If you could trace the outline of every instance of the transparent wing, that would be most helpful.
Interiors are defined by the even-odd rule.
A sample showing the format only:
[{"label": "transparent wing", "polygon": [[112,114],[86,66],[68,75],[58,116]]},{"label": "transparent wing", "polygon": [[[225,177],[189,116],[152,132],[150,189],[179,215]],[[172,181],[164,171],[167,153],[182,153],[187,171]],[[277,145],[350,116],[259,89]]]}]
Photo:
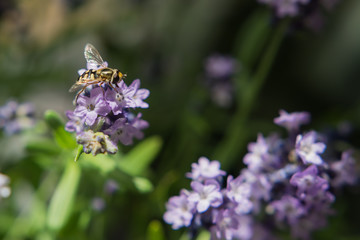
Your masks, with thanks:
[{"label": "transparent wing", "polygon": [[78,90],[79,90],[84,87],[84,84],[75,83],[74,86],[73,84],[69,90],[69,92],[74,92]]},{"label": "transparent wing", "polygon": [[96,66],[97,68],[106,67],[107,67],[106,62],[104,62],[101,56],[97,50],[94,46],[88,43],[85,47],[84,54],[86,60],[89,66]]},{"label": "transparent wing", "polygon": [[87,86],[100,82],[97,79],[93,80],[89,79],[80,79],[74,84],[73,84],[69,90],[69,92],[74,92],[81,89],[81,88],[85,88],[83,87]]}]

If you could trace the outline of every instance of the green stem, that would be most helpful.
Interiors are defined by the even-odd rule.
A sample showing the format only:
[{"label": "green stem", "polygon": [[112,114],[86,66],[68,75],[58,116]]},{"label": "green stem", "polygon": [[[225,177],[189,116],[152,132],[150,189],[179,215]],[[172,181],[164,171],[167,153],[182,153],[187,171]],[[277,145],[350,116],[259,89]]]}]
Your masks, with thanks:
[{"label": "green stem", "polygon": [[238,108],[227,129],[224,138],[215,150],[214,153],[214,159],[217,159],[221,161],[223,169],[228,169],[243,148],[247,137],[247,122],[255,101],[257,98],[262,86],[263,85],[273,63],[283,38],[289,22],[282,22],[275,31],[271,40],[262,57],[257,70],[250,79],[252,80],[242,87],[246,87],[241,92],[241,101]]}]

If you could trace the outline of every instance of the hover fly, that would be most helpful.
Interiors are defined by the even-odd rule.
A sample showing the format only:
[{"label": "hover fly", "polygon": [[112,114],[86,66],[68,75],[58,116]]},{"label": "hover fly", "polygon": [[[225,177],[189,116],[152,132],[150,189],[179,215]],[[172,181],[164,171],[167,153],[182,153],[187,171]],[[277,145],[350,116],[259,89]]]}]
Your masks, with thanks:
[{"label": "hover fly", "polygon": [[105,83],[116,91],[115,85],[124,78],[126,78],[126,74],[121,73],[119,70],[110,68],[107,67],[107,63],[103,61],[101,56],[94,46],[88,43],[85,47],[84,54],[88,66],[96,68],[97,69],[90,69],[82,73],[79,77],[77,81],[68,91],[73,92],[81,88],[82,88],[77,94],[74,101],[76,103],[78,97],[87,87],[98,83],[101,87]]}]

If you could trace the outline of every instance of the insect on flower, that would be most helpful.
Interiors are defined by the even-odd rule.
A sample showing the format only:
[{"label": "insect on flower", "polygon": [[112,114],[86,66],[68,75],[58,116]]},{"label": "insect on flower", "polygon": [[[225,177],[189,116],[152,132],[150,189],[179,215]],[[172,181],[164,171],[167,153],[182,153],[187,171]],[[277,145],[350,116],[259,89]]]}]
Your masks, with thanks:
[{"label": "insect on flower", "polygon": [[74,102],[76,103],[78,97],[87,87],[98,83],[101,87],[104,84],[106,84],[113,89],[117,91],[115,87],[117,83],[126,78],[126,74],[121,73],[118,69],[107,68],[107,62],[104,62],[101,56],[94,46],[88,43],[85,47],[84,54],[85,58],[87,62],[88,66],[96,66],[96,69],[90,69],[82,73],[79,77],[77,81],[69,90],[69,92],[73,92],[82,88],[77,94]]}]

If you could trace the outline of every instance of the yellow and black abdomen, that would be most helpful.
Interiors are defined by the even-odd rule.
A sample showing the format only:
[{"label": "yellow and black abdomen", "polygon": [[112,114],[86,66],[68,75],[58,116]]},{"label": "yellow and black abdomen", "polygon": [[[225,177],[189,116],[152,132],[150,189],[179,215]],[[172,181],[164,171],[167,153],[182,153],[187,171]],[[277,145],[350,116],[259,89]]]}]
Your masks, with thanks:
[{"label": "yellow and black abdomen", "polygon": [[90,70],[85,71],[84,73],[79,76],[78,81],[89,80],[93,80],[97,79],[99,74],[98,75],[97,70],[90,69]]}]

